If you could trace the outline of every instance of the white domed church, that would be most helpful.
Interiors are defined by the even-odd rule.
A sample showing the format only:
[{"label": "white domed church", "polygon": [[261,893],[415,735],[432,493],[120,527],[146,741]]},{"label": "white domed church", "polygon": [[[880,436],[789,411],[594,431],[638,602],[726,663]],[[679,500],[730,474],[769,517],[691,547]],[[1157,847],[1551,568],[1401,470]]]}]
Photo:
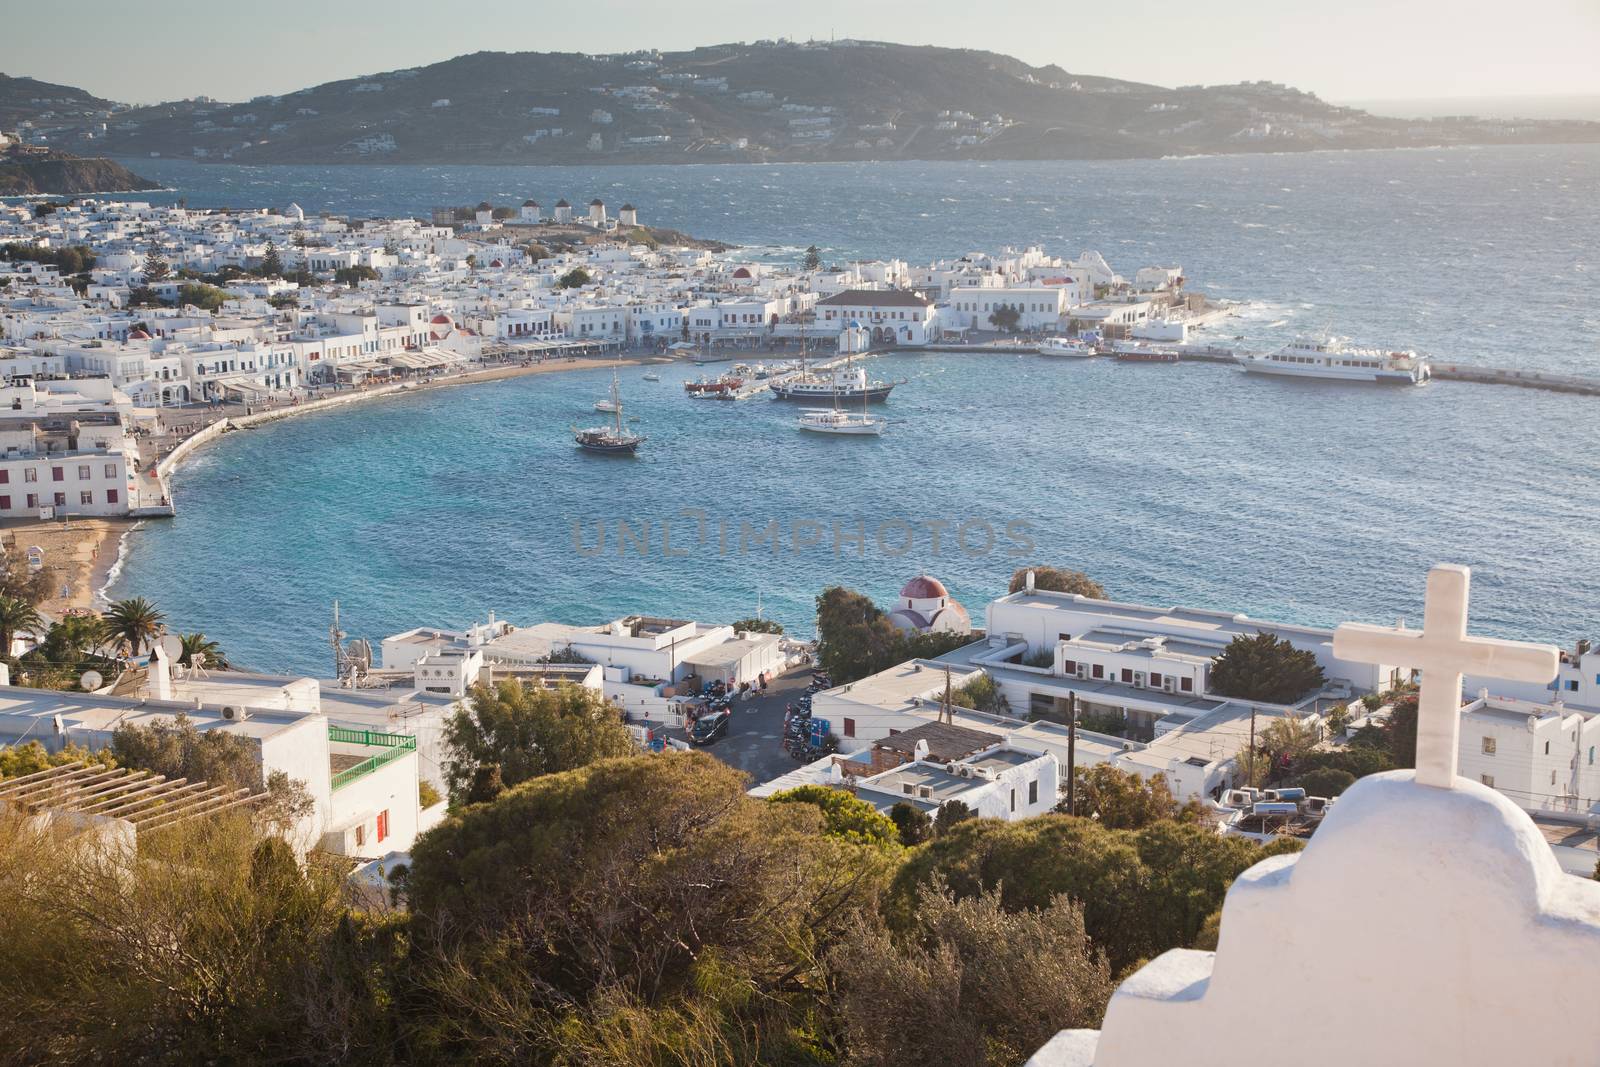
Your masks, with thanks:
[{"label": "white domed church", "polygon": [[893,624],[900,629],[919,633],[930,632],[968,633],[971,628],[968,612],[959,602],[950,597],[946,588],[938,579],[921,574],[904,585],[889,616]]}]

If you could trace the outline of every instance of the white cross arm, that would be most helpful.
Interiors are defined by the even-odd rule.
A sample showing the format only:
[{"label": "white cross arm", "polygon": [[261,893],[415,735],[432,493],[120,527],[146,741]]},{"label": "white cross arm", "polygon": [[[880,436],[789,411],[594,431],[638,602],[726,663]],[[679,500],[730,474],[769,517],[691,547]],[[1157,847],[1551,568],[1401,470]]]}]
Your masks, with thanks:
[{"label": "white cross arm", "polygon": [[1559,666],[1559,651],[1552,645],[1474,637],[1441,637],[1416,630],[1400,630],[1367,624],[1348,623],[1338,626],[1334,633],[1333,652],[1341,660],[1445,672],[1451,674],[1469,674],[1530,683],[1547,683],[1556,676]]}]

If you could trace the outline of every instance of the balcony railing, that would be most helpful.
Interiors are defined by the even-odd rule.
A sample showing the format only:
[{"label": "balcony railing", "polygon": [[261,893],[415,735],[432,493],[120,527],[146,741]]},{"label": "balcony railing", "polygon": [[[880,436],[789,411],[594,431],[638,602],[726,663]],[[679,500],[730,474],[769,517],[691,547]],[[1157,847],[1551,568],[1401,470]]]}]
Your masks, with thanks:
[{"label": "balcony railing", "polygon": [[330,725],[328,730],[329,742],[337,743],[384,747],[384,751],[332,775],[330,788],[335,791],[416,749],[417,741],[414,736],[366,730],[354,730]]}]

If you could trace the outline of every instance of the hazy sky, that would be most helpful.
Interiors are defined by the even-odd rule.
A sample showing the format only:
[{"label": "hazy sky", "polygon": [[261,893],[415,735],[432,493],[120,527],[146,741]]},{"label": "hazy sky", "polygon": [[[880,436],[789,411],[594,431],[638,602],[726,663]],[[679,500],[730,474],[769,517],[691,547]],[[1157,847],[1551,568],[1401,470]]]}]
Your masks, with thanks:
[{"label": "hazy sky", "polygon": [[760,38],[853,37],[995,50],[1038,64],[1054,62],[1071,71],[1171,85],[1261,79],[1287,82],[1332,100],[1554,94],[1600,94],[1600,0],[1212,0],[1023,0],[803,0],[779,4],[746,0],[462,0],[278,0],[270,4],[232,4],[206,0],[76,0],[72,3],[0,0],[0,72],[77,85],[107,98],[142,103],[204,94],[230,101],[289,91],[329,80],[428,63],[479,50],[612,52],[648,47],[667,49]]}]

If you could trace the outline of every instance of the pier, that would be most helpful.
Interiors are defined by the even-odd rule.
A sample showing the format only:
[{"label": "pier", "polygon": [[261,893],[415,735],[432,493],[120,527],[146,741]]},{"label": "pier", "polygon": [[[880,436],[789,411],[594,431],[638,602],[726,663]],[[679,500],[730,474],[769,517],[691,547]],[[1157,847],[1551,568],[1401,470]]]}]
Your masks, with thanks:
[{"label": "pier", "polygon": [[[1600,378],[1574,375],[1560,375],[1537,371],[1429,361],[1433,379],[1517,387],[1600,397]],[[1037,354],[1038,344],[1023,342],[998,342],[973,344],[937,343],[923,346],[914,351],[995,354]],[[1177,352],[1180,362],[1231,364],[1235,363],[1235,350],[1217,345],[1189,345],[1167,346],[1152,342],[1151,347]],[[878,355],[894,349],[879,349],[861,355]],[[1084,358],[1115,358],[1111,353]]]}]

